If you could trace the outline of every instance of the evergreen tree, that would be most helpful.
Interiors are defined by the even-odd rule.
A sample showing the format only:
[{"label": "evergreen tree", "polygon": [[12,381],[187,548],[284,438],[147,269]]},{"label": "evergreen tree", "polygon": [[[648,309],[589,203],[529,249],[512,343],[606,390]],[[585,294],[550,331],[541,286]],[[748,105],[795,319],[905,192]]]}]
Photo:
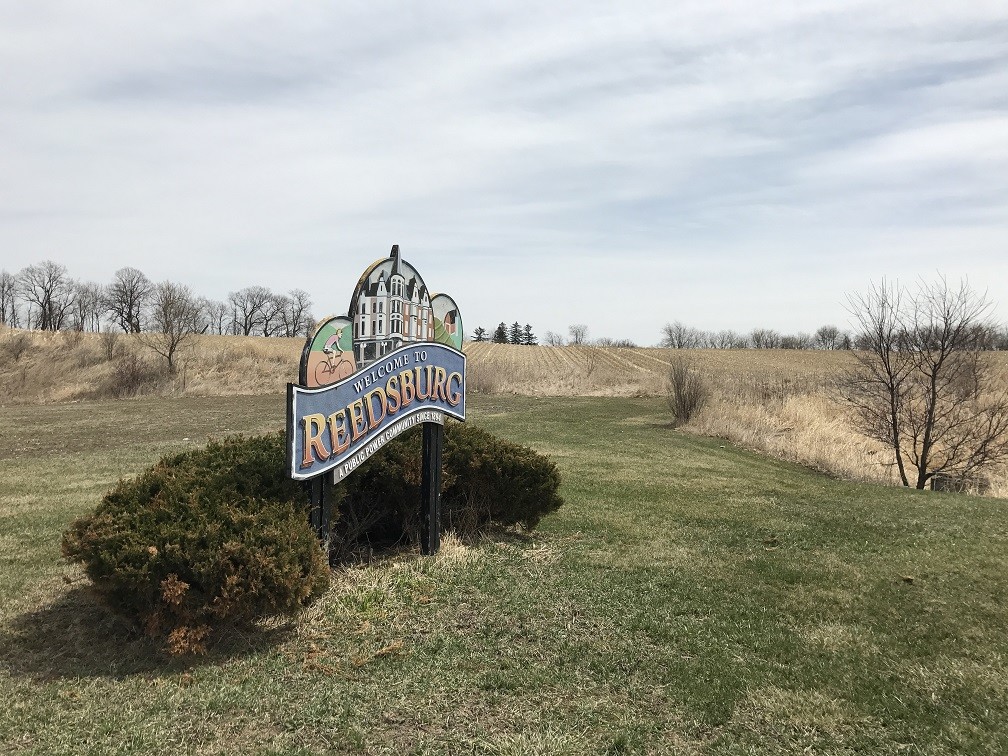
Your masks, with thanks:
[{"label": "evergreen tree", "polygon": [[501,322],[495,330],[492,340],[495,343],[508,343],[508,335],[506,323]]},{"label": "evergreen tree", "polygon": [[527,345],[537,345],[538,341],[532,330],[530,325],[526,324],[523,330],[522,339],[522,344]]},{"label": "evergreen tree", "polygon": [[487,341],[487,333],[485,329],[481,327],[477,327],[473,332],[472,336],[472,340],[476,342],[483,342]]},{"label": "evergreen tree", "polygon": [[511,325],[508,336],[508,343],[515,345],[522,345],[522,330],[520,324],[516,321]]}]

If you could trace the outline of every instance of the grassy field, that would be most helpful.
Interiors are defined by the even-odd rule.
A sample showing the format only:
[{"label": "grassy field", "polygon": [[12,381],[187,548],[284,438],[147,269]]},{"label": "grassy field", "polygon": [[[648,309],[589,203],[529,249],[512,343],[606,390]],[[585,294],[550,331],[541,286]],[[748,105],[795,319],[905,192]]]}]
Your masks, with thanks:
[{"label": "grassy field", "polygon": [[92,602],[83,575],[59,561],[59,533],[120,476],[138,471],[163,454],[222,432],[271,430],[281,426],[282,408],[278,395],[233,400],[193,397],[0,408],[0,602],[0,751],[23,753],[338,753],[405,754],[834,753],[1008,753],[1008,509],[996,500],[848,483],[666,427],[664,407],[657,398],[546,398],[476,395],[470,421],[551,454],[563,472],[566,504],[533,534],[501,533],[467,545],[450,540],[436,559],[402,551],[342,570],[324,599],[294,623],[267,623],[251,634],[228,636],[205,657],[189,661],[167,659]]},{"label": "grassy field", "polygon": [[[660,397],[666,394],[666,378],[672,359],[684,355],[695,362],[711,395],[708,405],[689,422],[686,431],[725,439],[786,461],[794,461],[845,479],[897,484],[890,451],[854,430],[849,406],[839,399],[834,383],[854,358],[850,352],[798,350],[678,350],[582,346],[532,347],[466,342],[469,391],[486,395],[634,397]],[[303,343],[300,339],[200,335],[179,357],[179,371],[168,377],[150,352],[136,337],[119,334],[36,333],[0,329],[0,405],[75,401],[138,396],[203,396],[281,394],[296,371]],[[1008,467],[988,470],[989,495],[1008,499]],[[1008,381],[1008,353],[992,353],[1003,381]]]}]

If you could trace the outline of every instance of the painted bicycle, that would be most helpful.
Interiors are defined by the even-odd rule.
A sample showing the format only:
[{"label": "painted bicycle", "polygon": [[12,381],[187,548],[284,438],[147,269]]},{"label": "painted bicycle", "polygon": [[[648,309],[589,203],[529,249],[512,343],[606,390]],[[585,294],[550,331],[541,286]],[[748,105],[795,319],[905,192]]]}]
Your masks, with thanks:
[{"label": "painted bicycle", "polygon": [[353,361],[345,357],[339,346],[339,342],[342,337],[343,329],[339,329],[327,340],[322,350],[325,355],[325,359],[317,363],[314,373],[316,385],[320,386],[330,384],[349,376],[354,372],[355,366]]}]

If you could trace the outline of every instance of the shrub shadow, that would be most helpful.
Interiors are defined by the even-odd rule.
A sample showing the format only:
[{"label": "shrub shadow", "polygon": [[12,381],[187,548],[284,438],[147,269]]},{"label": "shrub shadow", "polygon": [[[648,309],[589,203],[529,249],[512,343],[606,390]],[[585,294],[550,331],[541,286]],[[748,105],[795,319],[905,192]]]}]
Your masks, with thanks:
[{"label": "shrub shadow", "polygon": [[10,618],[0,629],[0,666],[12,675],[45,682],[67,678],[124,678],[135,675],[177,673],[252,654],[280,643],[292,632],[290,624],[268,628],[226,628],[221,630],[205,655],[181,657],[169,655],[156,639],[150,639],[99,602],[89,587],[79,586],[71,589],[50,605]]}]

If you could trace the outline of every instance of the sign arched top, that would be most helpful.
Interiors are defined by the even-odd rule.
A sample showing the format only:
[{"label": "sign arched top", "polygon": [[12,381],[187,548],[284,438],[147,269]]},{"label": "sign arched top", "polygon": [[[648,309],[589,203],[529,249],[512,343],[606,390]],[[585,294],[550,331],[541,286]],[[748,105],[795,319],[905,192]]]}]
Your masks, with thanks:
[{"label": "sign arched top", "polygon": [[354,288],[346,316],[333,316],[319,323],[303,352],[299,378],[302,386],[314,388],[338,382],[404,346],[419,343],[437,343],[460,351],[464,332],[459,306],[449,294],[431,293],[417,269],[401,257],[398,245],[393,245],[390,256],[375,261],[363,273]]}]

